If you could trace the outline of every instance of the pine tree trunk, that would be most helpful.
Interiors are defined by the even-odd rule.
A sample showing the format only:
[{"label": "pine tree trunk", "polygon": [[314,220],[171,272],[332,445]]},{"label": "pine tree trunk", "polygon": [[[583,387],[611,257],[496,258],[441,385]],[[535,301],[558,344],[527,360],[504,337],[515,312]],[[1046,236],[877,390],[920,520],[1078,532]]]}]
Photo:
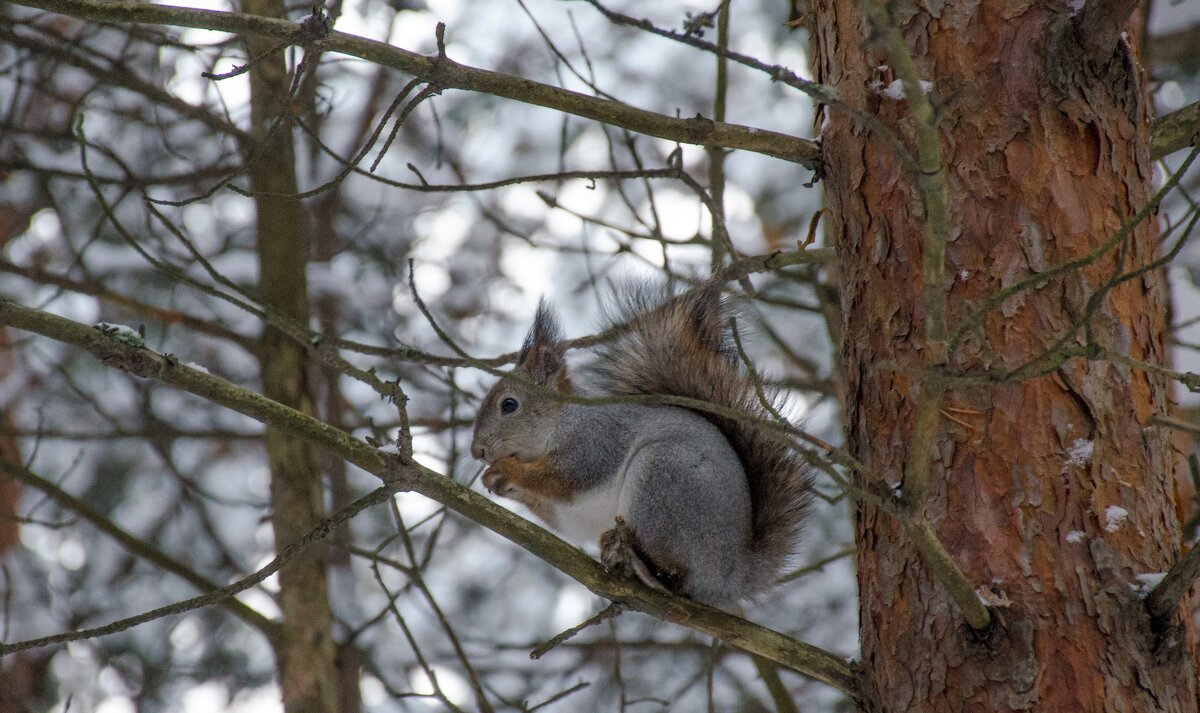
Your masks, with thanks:
[{"label": "pine tree trunk", "polygon": [[[1195,640],[1182,615],[1166,637],[1155,633],[1135,588],[1140,574],[1166,571],[1179,557],[1180,541],[1173,490],[1174,459],[1168,434],[1151,420],[1167,411],[1168,383],[1152,374],[1117,363],[1076,357],[1035,378],[953,387],[946,397],[937,435],[929,496],[923,509],[945,547],[994,609],[994,624],[983,634],[974,633],[923,564],[895,518],[864,503],[857,512],[864,711],[1197,711]],[[890,8],[941,113],[939,129],[951,209],[945,283],[950,334],[986,297],[1030,275],[1087,254],[1117,234],[1154,193],[1149,155],[1148,100],[1135,52],[1119,31],[1124,20],[1112,5],[1093,1],[1073,19],[1067,2],[1032,6],[985,0],[932,7],[893,4]],[[823,135],[831,235],[836,237],[846,318],[843,347],[847,394],[849,447],[874,477],[901,487],[923,367],[922,207],[913,176],[879,135],[837,109],[831,109]],[[1114,276],[1154,259],[1158,234],[1153,217],[1091,265],[1051,278],[1005,301],[949,356],[948,369],[959,373],[1016,370],[1070,334],[1065,347],[1083,346],[1089,298]],[[819,80],[834,86],[846,103],[878,118],[911,146],[913,125],[906,100],[885,96],[895,77],[858,0],[818,0],[815,9],[814,56]],[[1089,321],[1091,342],[1134,359],[1163,364],[1166,286],[1160,270],[1123,283],[1098,301]]]},{"label": "pine tree trunk", "polygon": [[[283,51],[270,52],[278,45],[272,40],[251,38],[245,43],[254,63],[250,74],[252,123],[257,144],[246,151],[252,190],[256,191],[257,237],[260,276],[259,287],[263,303],[277,314],[307,327],[310,309],[305,271],[310,252],[300,202],[279,196],[295,195],[297,186],[291,127],[286,121],[272,130],[272,126],[287,109],[290,80]],[[332,713],[336,710],[337,676],[328,589],[328,553],[320,544],[279,573],[282,634],[275,646],[281,691],[286,713]],[[306,534],[324,515],[324,498],[320,467],[310,447],[302,441],[268,426],[265,437],[271,480],[272,525],[277,548],[282,548]],[[304,348],[270,325],[264,327],[260,344],[261,377],[265,396],[310,414],[314,411]],[[244,12],[273,17],[284,17],[280,0],[243,0]]]}]

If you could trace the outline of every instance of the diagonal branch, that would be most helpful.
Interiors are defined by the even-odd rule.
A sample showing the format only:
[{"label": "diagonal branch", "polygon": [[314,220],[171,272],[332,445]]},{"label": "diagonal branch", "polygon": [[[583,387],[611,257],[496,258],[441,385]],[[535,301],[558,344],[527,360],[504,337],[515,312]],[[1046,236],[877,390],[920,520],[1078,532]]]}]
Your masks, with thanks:
[{"label": "diagonal branch", "polygon": [[[322,50],[341,53],[417,76],[438,87],[478,92],[553,109],[666,140],[703,146],[747,150],[816,168],[821,150],[816,142],[777,132],[714,121],[703,117],[680,119],[518,77],[458,64],[446,57],[428,57],[380,42],[340,32],[331,32],[314,45]],[[240,13],[202,10],[137,2],[102,2],[95,0],[18,0],[15,4],[54,12],[82,19],[116,23],[157,24],[229,32],[245,36],[269,38],[296,46],[314,43],[299,23]]]},{"label": "diagonal branch", "polygon": [[0,323],[82,348],[110,366],[184,390],[308,441],[384,480],[387,488],[406,488],[432,499],[518,545],[568,575],[598,595],[628,608],[694,629],[834,687],[852,696],[858,696],[857,671],[851,663],[819,648],[719,610],[685,599],[653,591],[640,583],[617,576],[579,550],[534,523],[524,519],[449,478],[416,463],[391,457],[340,429],[219,378],[182,365],[176,359],[123,342],[95,328],[0,298]]},{"label": "diagonal branch", "polygon": [[1193,546],[1170,570],[1164,578],[1151,591],[1147,598],[1146,607],[1156,625],[1161,627],[1169,622],[1177,613],[1180,602],[1200,576],[1200,546]]}]

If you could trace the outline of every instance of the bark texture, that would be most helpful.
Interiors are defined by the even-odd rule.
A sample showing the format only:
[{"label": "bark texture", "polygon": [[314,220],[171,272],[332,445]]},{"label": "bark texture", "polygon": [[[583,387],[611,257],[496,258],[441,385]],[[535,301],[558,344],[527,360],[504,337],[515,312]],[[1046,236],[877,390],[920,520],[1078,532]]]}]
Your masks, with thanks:
[{"label": "bark texture", "polygon": [[[1167,412],[1168,385],[1158,377],[1115,363],[1073,358],[1041,378],[951,389],[940,422],[925,513],[955,560],[994,608],[995,624],[982,635],[973,634],[920,560],[897,520],[868,505],[859,507],[857,524],[864,693],[862,709],[872,711],[1197,711],[1193,633],[1180,617],[1165,639],[1155,634],[1135,588],[1140,574],[1164,571],[1179,558],[1180,536],[1172,487],[1176,462],[1168,434],[1150,420]],[[951,225],[946,262],[949,332],[953,334],[970,310],[996,291],[1093,250],[1116,233],[1153,195],[1147,98],[1134,50],[1121,34],[1098,28],[1113,40],[1095,39],[1064,3],[1018,3],[984,0],[976,3],[891,4],[891,9],[941,112],[939,129],[950,195]],[[922,215],[914,180],[884,141],[843,112],[832,109],[823,134],[830,227],[837,242],[845,320],[844,342],[850,448],[875,476],[900,486],[919,392],[923,325],[921,285]],[[960,373],[1016,369],[1073,333],[1067,347],[1083,345],[1087,300],[1115,275],[1145,264],[1156,255],[1157,230],[1149,219],[1121,245],[1087,267],[1050,278],[1002,303],[949,357],[949,369]],[[813,53],[819,80],[832,85],[849,105],[877,116],[911,146],[912,128],[906,102],[884,95],[894,78],[886,54],[874,43],[859,0],[818,0]],[[1154,270],[1109,292],[1088,320],[1092,342],[1135,359],[1163,364],[1166,292],[1164,275]]]},{"label": "bark texture", "polygon": [[[301,205],[297,200],[278,197],[296,195],[297,184],[291,126],[286,119],[278,126],[273,125],[290,110],[289,90],[290,80],[284,53],[275,41],[249,37],[245,43],[254,64],[250,74],[253,142],[246,152],[251,186],[256,195],[260,296],[266,308],[283,317],[307,326],[310,312],[305,270],[310,253]],[[279,573],[282,632],[276,650],[284,708],[287,713],[333,713],[337,707],[337,673],[328,590],[328,551],[319,544]],[[271,476],[272,523],[277,550],[305,535],[324,515],[324,497],[320,466],[311,448],[303,441],[269,425],[264,435]],[[264,396],[308,414],[314,411],[304,349],[277,329],[267,325],[261,336],[261,374]],[[272,17],[284,17],[280,0],[244,0],[243,9],[248,13]]]}]

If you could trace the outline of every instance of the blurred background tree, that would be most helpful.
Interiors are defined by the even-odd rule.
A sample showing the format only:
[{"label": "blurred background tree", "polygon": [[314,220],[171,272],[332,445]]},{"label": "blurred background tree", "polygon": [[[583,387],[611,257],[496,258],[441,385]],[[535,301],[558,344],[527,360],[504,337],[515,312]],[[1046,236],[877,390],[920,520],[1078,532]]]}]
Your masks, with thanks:
[{"label": "blurred background tree", "polygon": [[[920,259],[930,189],[902,156],[917,156],[922,123],[962,115],[992,84],[954,84],[939,52],[971,40],[949,28],[932,50],[914,38],[939,37],[925,9],[895,7],[871,24],[856,3],[568,3],[528,0],[329,3],[319,8],[263,0],[192,7],[291,20],[290,30],[234,15],[178,15],[164,6],[41,0],[2,7],[0,298],[86,324],[128,325],[124,338],[288,405],[354,437],[385,445],[409,433],[415,461],[477,491],[480,466],[469,458],[471,418],[494,368],[507,366],[540,296],[549,295],[567,315],[568,337],[585,337],[612,286],[629,275],[686,280],[724,271],[733,291],[750,292],[740,324],[749,363],[787,395],[790,419],[806,426],[795,442],[817,461],[819,502],[790,581],[747,608],[748,618],[842,657],[860,656],[859,607],[864,614],[865,709],[964,710],[1025,679],[976,678],[979,650],[1014,668],[1022,656],[995,656],[1033,608],[982,566],[1007,544],[946,514],[944,486],[924,513],[900,488],[920,397],[910,384],[863,387],[880,373],[863,366],[918,354],[927,335],[918,317],[879,329],[878,308],[922,315]],[[363,511],[274,576],[212,606],[172,614],[105,636],[84,636],[7,654],[0,667],[0,711],[51,710],[454,710],[850,710],[856,703],[844,691],[763,663],[691,629],[630,612],[588,628],[536,661],[528,652],[606,604],[574,579],[423,494],[402,493]],[[115,369],[62,342],[6,327],[0,334],[0,508],[0,640],[9,643],[105,625],[244,580],[328,515],[345,510],[379,485],[377,477],[326,450],[180,389]],[[1135,105],[1144,81],[1158,108],[1134,111],[1129,153],[1112,160],[1139,187],[1077,243],[1025,240],[1026,265],[988,263],[986,231],[949,249],[951,332],[967,315],[958,309],[1115,236],[1149,200],[1151,136],[1163,142],[1177,123],[1183,138],[1154,146],[1160,182],[1176,174],[1197,131],[1199,12],[1194,1],[1155,3],[1133,18],[1081,15],[1081,37],[1115,22],[1125,54],[1148,62],[1101,72],[1080,59],[1081,86],[1131,80]],[[1161,214],[1178,330],[1140,336],[1179,344],[1177,369],[1191,365],[1196,253],[1185,244],[1196,212],[1194,170],[1166,197]],[[929,520],[990,609],[989,638],[968,633],[956,604],[905,547],[905,526]],[[1154,570],[1133,568],[1126,578],[1165,568],[1193,534],[1196,510],[1186,472],[1164,468],[1154,488],[1179,490],[1129,517],[1155,526]],[[944,428],[936,461],[958,469],[979,444],[963,434],[1005,429],[979,418],[997,404],[968,398],[932,405]],[[897,22],[932,85],[935,120],[919,116],[886,41]],[[1196,415],[1185,408],[1166,415],[1163,383],[1144,394],[1160,433],[1195,434]],[[1147,221],[1121,250],[1123,270],[1149,263],[1157,240]],[[939,683],[931,647],[956,660],[964,688]],[[1027,360],[1073,324],[1050,319],[1047,333],[1013,351]],[[945,146],[956,177],[981,164],[963,144]],[[967,293],[953,280],[970,249],[982,279]],[[903,587],[878,571],[914,577],[905,608],[881,594]],[[1014,371],[995,380],[1019,389],[1053,377]],[[415,53],[403,55],[327,33],[329,28]],[[1106,499],[1096,532],[1077,523],[1060,534],[1103,536]],[[1110,153],[1082,154],[1070,136],[1060,147],[1095,165]],[[924,648],[922,615],[944,625]],[[895,486],[900,508],[869,505]],[[997,494],[980,511],[1020,510]],[[1177,638],[1194,673],[1191,629]],[[1023,453],[999,437],[980,451]],[[812,183],[828,177],[830,216]],[[1065,448],[1101,437],[1064,431]],[[870,277],[859,269],[871,261],[896,268]],[[999,368],[969,359],[953,364],[969,371]],[[1131,355],[1170,367],[1152,348]],[[1096,285],[1065,299],[1080,308]],[[1155,674],[1180,678],[1178,659]],[[871,596],[859,603],[856,570]],[[1073,362],[1109,363],[1092,351]],[[1020,409],[1002,423],[1019,432]],[[886,623],[908,633],[887,641]]]}]

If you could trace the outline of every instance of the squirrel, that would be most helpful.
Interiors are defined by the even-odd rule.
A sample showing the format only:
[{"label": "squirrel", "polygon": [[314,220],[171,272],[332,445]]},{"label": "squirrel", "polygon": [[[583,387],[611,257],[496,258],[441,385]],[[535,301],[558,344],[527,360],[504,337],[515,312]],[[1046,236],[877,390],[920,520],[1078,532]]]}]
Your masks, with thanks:
[{"label": "squirrel", "polygon": [[[602,562],[654,588],[729,609],[769,588],[794,552],[811,496],[811,476],[802,458],[784,442],[748,420],[676,406],[625,402],[590,404],[566,401],[558,395],[663,395],[702,400],[755,419],[772,418],[752,378],[741,370],[729,327],[733,310],[718,284],[708,282],[680,294],[644,282],[625,286],[607,320],[614,338],[597,348],[594,360],[570,373],[558,316],[543,298],[512,371],[492,387],[481,403],[474,430],[471,454],[487,463],[482,483],[492,493],[521,502],[551,527],[575,541],[599,541]],[[592,387],[585,391],[576,386],[577,380]]]}]

